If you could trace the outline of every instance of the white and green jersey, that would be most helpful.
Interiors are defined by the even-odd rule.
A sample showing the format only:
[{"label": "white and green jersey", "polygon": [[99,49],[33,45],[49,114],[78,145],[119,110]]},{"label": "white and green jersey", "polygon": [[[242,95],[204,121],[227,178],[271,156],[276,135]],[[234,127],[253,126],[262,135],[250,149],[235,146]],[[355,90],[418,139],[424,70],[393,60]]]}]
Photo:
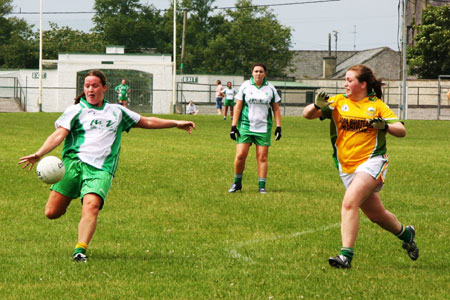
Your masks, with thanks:
[{"label": "white and green jersey", "polygon": [[225,100],[234,100],[234,96],[236,93],[234,88],[230,88],[227,87],[221,91],[225,94]]},{"label": "white and green jersey", "polygon": [[105,99],[102,107],[97,107],[90,104],[82,97],[80,103],[68,107],[55,123],[55,128],[62,127],[70,131],[69,135],[66,137],[62,153],[63,157],[77,158],[85,163],[97,168],[108,172],[114,175],[118,162],[121,143],[121,136],[123,131],[129,131],[132,126],[139,122],[141,116],[138,114],[118,104],[110,104]]},{"label": "white and green jersey", "polygon": [[251,132],[264,133],[270,132],[272,125],[272,104],[282,101],[274,86],[265,80],[261,87],[256,86],[252,77],[251,79],[244,82],[240,87],[235,99],[238,101],[243,101],[242,111],[238,123],[240,129],[247,130]]}]

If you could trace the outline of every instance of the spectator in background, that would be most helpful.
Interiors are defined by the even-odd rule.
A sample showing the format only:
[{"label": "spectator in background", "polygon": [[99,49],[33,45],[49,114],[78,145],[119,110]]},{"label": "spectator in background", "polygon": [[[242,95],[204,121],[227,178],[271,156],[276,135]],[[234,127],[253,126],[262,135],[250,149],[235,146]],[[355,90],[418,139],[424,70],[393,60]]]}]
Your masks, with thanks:
[{"label": "spectator in background", "polygon": [[187,106],[186,107],[186,114],[197,115],[199,111],[196,107],[192,100],[191,100]]},{"label": "spectator in background", "polygon": [[217,80],[216,83],[217,86],[216,91],[216,106],[218,113],[218,115],[222,115],[222,100],[224,96],[223,91],[222,93],[223,87],[220,80]]}]

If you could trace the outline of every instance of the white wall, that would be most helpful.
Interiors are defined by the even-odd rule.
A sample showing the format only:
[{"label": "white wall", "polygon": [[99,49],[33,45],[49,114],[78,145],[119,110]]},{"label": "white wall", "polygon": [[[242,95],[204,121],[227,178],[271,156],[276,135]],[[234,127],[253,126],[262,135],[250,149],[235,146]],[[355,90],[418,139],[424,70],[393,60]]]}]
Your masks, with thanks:
[{"label": "white wall", "polygon": [[[158,55],[134,55],[112,54],[59,54],[57,64],[57,69],[47,69],[43,70],[44,75],[43,84],[42,111],[47,112],[62,112],[69,106],[73,104],[76,96],[77,72],[86,70],[99,69],[125,69],[136,70],[153,74],[153,86],[154,90],[153,99],[153,113],[164,114],[171,113],[172,89],[172,64],[170,56]],[[27,98],[27,103],[26,110],[30,112],[38,112],[39,85],[38,70],[5,70],[0,72],[0,77],[14,77],[18,78],[19,82],[25,93]],[[102,64],[106,61],[113,64]]]},{"label": "white wall", "polygon": [[[244,76],[222,75],[204,75],[186,74],[184,75],[177,75],[177,82],[183,82],[182,87],[179,83],[179,88],[183,90],[183,99],[180,98],[180,91],[178,94],[178,102],[189,102],[191,99],[195,103],[215,103],[215,99],[216,81],[220,80],[224,88],[229,80],[237,92],[240,86],[244,81]],[[199,80],[195,83],[185,83],[186,78],[196,78]]]},{"label": "white wall", "polygon": [[[76,75],[78,71],[94,69],[125,69],[136,70],[146,72],[153,74],[153,88],[156,90],[153,95],[153,113],[167,114],[171,112],[172,88],[172,65],[170,56],[154,55],[131,55],[111,54],[105,55],[83,54],[59,54],[58,61],[58,80],[59,86],[69,86],[76,87]],[[57,105],[59,111],[63,111],[64,108],[73,103],[74,91],[63,89],[58,91],[58,97],[59,101]],[[102,64],[102,61],[114,62],[112,64]]]}]

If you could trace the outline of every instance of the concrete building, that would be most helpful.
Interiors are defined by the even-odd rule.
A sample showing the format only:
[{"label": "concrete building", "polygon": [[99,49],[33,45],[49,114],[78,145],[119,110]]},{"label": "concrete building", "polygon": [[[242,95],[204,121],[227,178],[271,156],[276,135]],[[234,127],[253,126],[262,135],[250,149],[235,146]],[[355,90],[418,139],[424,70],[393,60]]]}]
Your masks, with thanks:
[{"label": "concrete building", "polygon": [[[126,74],[133,74],[135,82],[145,85],[131,92],[140,95],[135,99],[136,110],[163,114],[172,112],[172,64],[170,55],[150,55],[122,54],[116,51],[110,52],[104,54],[81,54],[63,53],[58,55],[58,60],[44,61],[43,80],[43,92],[41,108],[45,112],[61,112],[74,102],[74,97],[82,91],[83,79],[87,71],[94,69],[102,70],[106,75],[108,81],[111,85],[105,98],[112,102],[115,102],[114,86],[120,83],[122,78],[126,78]],[[0,72],[0,80],[4,81],[15,77],[25,100],[25,111],[34,112],[41,110],[38,104],[39,94],[39,70],[5,70]],[[4,90],[0,92],[7,95],[9,91]]]},{"label": "concrete building", "polygon": [[[381,47],[379,48],[370,49],[359,51],[342,51],[332,52],[333,56],[330,56],[328,51],[317,51],[313,50],[301,51],[295,51],[292,63],[294,66],[294,71],[287,71],[287,77],[294,77],[298,81],[305,79],[339,79],[344,77],[346,69],[351,66],[357,64],[363,64],[368,66],[373,69],[377,76],[389,80],[396,80],[400,79],[400,71],[401,56],[400,52],[391,49],[387,47]],[[334,64],[329,62],[334,60]],[[325,65],[331,66],[331,69]]]}]

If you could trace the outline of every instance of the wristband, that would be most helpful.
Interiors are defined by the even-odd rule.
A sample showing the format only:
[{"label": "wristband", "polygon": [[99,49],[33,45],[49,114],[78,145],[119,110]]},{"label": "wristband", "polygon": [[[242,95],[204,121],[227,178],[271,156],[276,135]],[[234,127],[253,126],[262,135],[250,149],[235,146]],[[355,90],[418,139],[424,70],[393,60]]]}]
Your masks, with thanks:
[{"label": "wristband", "polygon": [[318,110],[322,109],[318,106],[318,105],[314,103],[314,107]]}]

